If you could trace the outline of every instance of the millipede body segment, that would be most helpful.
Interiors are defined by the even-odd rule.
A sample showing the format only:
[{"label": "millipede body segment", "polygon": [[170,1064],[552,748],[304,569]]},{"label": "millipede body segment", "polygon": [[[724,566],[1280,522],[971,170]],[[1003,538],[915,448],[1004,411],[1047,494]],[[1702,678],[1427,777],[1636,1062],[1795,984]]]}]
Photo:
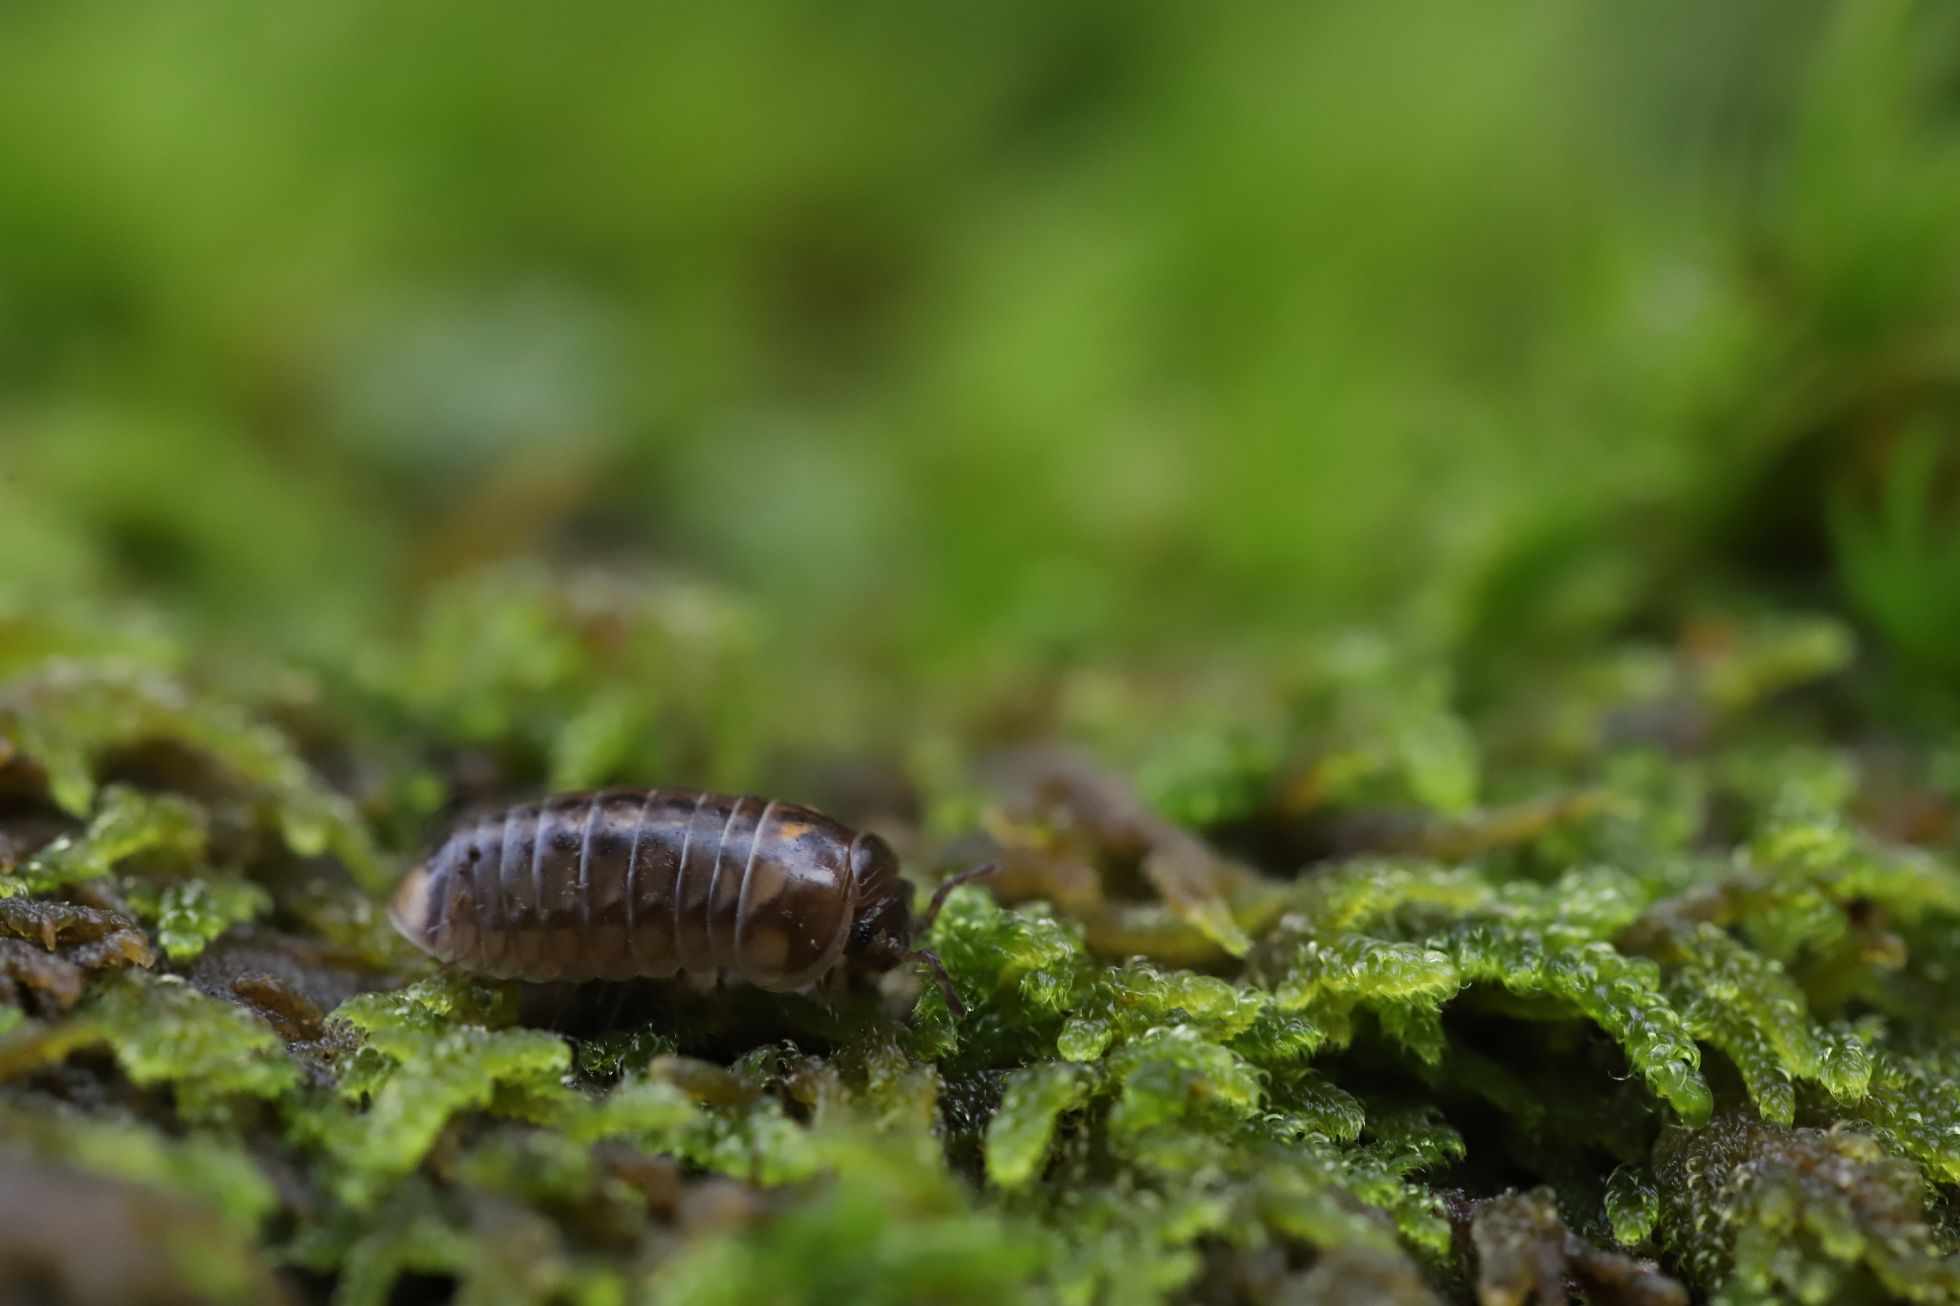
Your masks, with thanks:
[{"label": "millipede body segment", "polygon": [[405,880],[390,909],[397,930],[438,959],[477,973],[535,981],[612,980],[732,972],[767,990],[804,988],[845,962],[879,971],[911,956],[938,965],[936,957],[910,951],[912,888],[899,877],[896,857],[884,840],[792,803],[676,788],[561,795],[464,821]]}]

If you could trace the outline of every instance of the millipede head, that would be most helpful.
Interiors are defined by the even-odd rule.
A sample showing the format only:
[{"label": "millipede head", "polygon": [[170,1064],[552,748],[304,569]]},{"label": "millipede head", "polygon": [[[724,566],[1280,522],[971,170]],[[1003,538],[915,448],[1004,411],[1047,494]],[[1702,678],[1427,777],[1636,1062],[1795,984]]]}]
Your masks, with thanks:
[{"label": "millipede head", "polygon": [[390,903],[389,913],[392,924],[399,933],[420,948],[428,950],[436,922],[430,918],[431,875],[427,862],[422,862],[414,867],[398,888]]}]

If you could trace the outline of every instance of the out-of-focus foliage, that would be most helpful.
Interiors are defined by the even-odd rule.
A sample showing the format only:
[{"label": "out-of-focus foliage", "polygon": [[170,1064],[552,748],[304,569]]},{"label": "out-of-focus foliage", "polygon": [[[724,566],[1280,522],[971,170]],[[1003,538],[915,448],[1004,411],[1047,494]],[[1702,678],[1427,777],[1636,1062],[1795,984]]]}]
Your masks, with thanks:
[{"label": "out-of-focus foliage", "polygon": [[[0,569],[40,599],[108,590],[351,655],[430,578],[533,552],[661,559],[735,580],[764,616],[750,643],[799,665],[813,649],[905,650],[971,670],[1031,656],[1294,636],[1304,625],[1392,615],[1424,642],[1469,646],[1475,679],[1500,671],[1515,640],[1578,641],[1737,569],[1786,577],[1840,547],[1862,612],[1927,658],[1950,583],[1951,478],[1893,468],[1907,435],[1950,441],[1960,269],[1960,143],[1950,111],[1958,20],[1940,4],[1530,5],[1497,21],[1470,11],[1403,17],[1360,4],[1205,13],[1154,0],[1117,13],[768,2],[735,20],[588,4],[518,15],[447,0],[407,17],[377,0],[301,17],[225,0],[136,15],[94,5],[14,4],[0,21],[0,442]],[[485,665],[530,618],[518,607],[474,625],[480,657],[404,686],[469,719],[483,676],[550,677],[550,668]]]},{"label": "out-of-focus foliage", "polygon": [[1960,527],[1943,508],[1946,479],[1953,475],[1955,441],[1950,431],[1919,431],[1903,446],[1892,465],[1874,507],[1867,509],[1849,501],[1837,505],[1833,526],[1849,594],[1906,656],[1950,674],[1960,668],[1950,635],[1960,617]]},{"label": "out-of-focus foliage", "polygon": [[[1960,1291],[1960,690],[1952,638],[1960,581],[1960,17],[1936,4],[1534,5],[1506,10],[812,6],[781,0],[735,9],[344,4],[300,13],[215,0],[146,10],[28,1],[0,11],[0,1281],[64,1300],[618,1306],[641,1302],[1596,1302],[1949,1301]],[[543,791],[617,783],[741,787],[812,802],[893,839],[915,880],[993,860],[998,873],[952,894],[929,936],[968,1012],[910,967],[801,996],[664,984],[555,993],[438,972],[387,928],[382,898],[449,816]]]}]

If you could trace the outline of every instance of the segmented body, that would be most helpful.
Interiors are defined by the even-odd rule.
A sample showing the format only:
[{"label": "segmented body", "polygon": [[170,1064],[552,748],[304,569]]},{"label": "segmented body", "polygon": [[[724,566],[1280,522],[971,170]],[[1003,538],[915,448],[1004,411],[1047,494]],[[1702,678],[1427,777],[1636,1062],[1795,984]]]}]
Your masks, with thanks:
[{"label": "segmented body", "polygon": [[855,927],[901,894],[910,902],[888,846],[804,806],[754,797],[665,788],[563,795],[464,822],[411,876],[392,906],[396,927],[429,953],[473,972],[537,981],[622,979],[733,971],[760,987],[782,990],[804,987],[839,964]]}]

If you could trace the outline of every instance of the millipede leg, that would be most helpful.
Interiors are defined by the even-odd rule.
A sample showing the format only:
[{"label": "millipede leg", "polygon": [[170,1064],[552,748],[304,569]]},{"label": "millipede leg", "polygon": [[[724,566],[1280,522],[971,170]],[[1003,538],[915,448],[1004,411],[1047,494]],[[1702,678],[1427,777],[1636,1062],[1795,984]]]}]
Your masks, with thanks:
[{"label": "millipede leg", "polygon": [[610,1011],[605,1021],[604,1028],[610,1030],[618,1028],[625,1013],[627,1002],[630,995],[630,987],[623,982],[616,985]]},{"label": "millipede leg", "polygon": [[935,975],[949,1009],[956,1020],[964,1020],[967,1010],[949,974],[940,958],[933,952],[923,949],[905,949],[897,951],[897,955],[905,960],[921,962],[929,967]]}]

